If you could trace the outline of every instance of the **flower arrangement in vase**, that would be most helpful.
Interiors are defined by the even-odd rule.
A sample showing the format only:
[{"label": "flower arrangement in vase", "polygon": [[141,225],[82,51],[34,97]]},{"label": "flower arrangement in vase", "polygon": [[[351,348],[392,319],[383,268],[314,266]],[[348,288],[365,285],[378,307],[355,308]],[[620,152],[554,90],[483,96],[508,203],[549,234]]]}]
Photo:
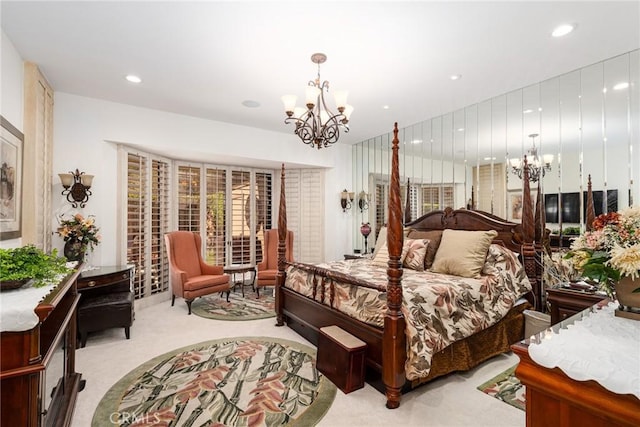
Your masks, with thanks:
[{"label": "flower arrangement in vase", "polygon": [[67,259],[71,261],[79,261],[83,260],[87,249],[94,250],[94,248],[100,241],[101,237],[99,233],[99,229],[95,224],[95,220],[93,216],[84,217],[79,213],[77,213],[69,219],[60,218],[60,225],[57,230],[57,234],[61,236],[65,242],[64,254]]},{"label": "flower arrangement in vase", "polygon": [[[575,239],[571,245],[571,249],[565,256],[582,275],[597,282],[600,289],[607,293],[610,298],[616,297],[623,309],[627,308],[632,311],[634,306],[640,311],[640,207],[630,207],[617,212],[611,212],[600,215],[593,221],[593,231],[587,231]],[[631,300],[625,299],[628,294],[623,295],[623,288],[629,288]]]}]

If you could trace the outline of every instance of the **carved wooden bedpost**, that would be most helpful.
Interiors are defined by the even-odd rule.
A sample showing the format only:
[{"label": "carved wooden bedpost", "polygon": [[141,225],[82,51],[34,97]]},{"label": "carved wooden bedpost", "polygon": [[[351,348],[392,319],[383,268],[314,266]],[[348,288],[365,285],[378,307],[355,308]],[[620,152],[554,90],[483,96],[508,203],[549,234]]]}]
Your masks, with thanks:
[{"label": "carved wooden bedpost", "polygon": [[551,254],[549,238],[546,228],[545,209],[543,199],[544,199],[541,186],[541,180],[538,180],[537,191],[535,206],[534,233],[534,239],[536,254],[536,278],[539,282],[542,289],[544,285],[542,281],[544,265],[544,252]]},{"label": "carved wooden bedpost", "polygon": [[283,294],[282,287],[284,286],[285,276],[285,258],[286,242],[287,228],[286,207],[285,184],[285,166],[283,162],[281,173],[281,180],[280,197],[278,217],[278,271],[276,275],[276,296],[275,300],[276,318],[276,326],[284,326],[283,305]]},{"label": "carved wooden bedpost", "polygon": [[401,312],[402,300],[402,293],[401,278],[403,273],[400,260],[403,244],[402,208],[400,196],[399,167],[398,153],[399,147],[397,122],[394,126],[394,137],[392,143],[392,161],[390,183],[390,190],[388,234],[387,240],[389,257],[387,273],[388,277],[387,292],[387,309],[384,320],[383,355],[383,380],[386,388],[387,408],[393,409],[400,406],[401,390],[405,382],[405,373],[404,366],[406,358],[405,335],[405,320]]},{"label": "carved wooden bedpost", "polygon": [[411,222],[411,211],[410,184],[410,180],[408,177],[407,181],[406,194],[405,202],[404,215],[404,224]]},{"label": "carved wooden bedpost", "polygon": [[529,165],[525,155],[523,170],[523,200],[522,217],[523,239],[522,252],[525,270],[528,277],[536,277],[531,284],[536,296],[535,307],[536,311],[542,311],[542,303],[541,284],[537,277],[536,254],[534,243],[535,229],[532,200],[531,199],[529,177]]},{"label": "carved wooden bedpost", "polygon": [[593,231],[593,223],[595,219],[595,210],[593,198],[592,188],[591,175],[588,175],[587,192],[586,218],[586,231]]}]

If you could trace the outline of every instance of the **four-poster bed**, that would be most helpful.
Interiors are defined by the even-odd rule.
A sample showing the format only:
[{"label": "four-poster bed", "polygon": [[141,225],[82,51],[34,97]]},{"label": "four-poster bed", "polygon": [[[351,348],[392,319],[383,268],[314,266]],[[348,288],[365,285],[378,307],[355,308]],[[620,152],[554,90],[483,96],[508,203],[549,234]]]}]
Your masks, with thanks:
[{"label": "four-poster bed", "polygon": [[[408,347],[416,347],[416,334],[407,332],[407,328],[415,333],[414,319],[405,316],[414,310],[403,306],[403,272],[402,255],[405,226],[417,231],[459,232],[463,230],[492,233],[488,243],[493,243],[506,261],[500,266],[500,270],[512,270],[521,274],[507,275],[502,284],[500,289],[515,288],[523,295],[524,283],[533,290],[525,295],[531,304],[540,305],[541,297],[539,252],[534,245],[535,227],[528,178],[528,167],[525,160],[522,224],[516,224],[483,212],[468,210],[447,210],[433,212],[404,225],[400,194],[398,151],[398,127],[395,123],[392,150],[387,237],[388,259],[385,283],[376,283],[325,267],[286,261],[284,240],[287,227],[284,170],[283,164],[278,224],[279,236],[279,258],[276,285],[276,310],[278,327],[286,324],[317,346],[319,327],[336,325],[365,342],[367,346],[366,353],[367,381],[385,392],[388,408],[398,408],[403,391],[442,375],[459,370],[467,370],[493,356],[509,350],[510,344],[522,338],[524,333],[524,310],[532,306],[527,302],[515,304],[515,296],[493,296],[508,300],[498,319],[492,320],[488,327],[456,341],[433,354],[425,375],[407,380]],[[385,311],[378,323],[359,320],[337,308],[347,293],[351,294],[357,292],[369,293],[382,302]],[[302,291],[286,277],[297,277],[307,273],[312,288]],[[407,271],[405,296],[417,288],[414,272]],[[467,290],[474,279],[451,279]],[[521,266],[516,262],[514,252],[520,258]],[[412,293],[412,298],[424,298],[416,293]],[[436,273],[426,273],[432,278]],[[481,287],[488,287],[484,281]]]}]

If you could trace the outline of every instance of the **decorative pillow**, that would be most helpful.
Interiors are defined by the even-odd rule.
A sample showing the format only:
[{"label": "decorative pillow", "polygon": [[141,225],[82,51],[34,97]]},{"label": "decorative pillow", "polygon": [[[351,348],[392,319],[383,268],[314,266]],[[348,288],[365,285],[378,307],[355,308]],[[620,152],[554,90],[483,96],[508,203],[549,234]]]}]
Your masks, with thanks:
[{"label": "decorative pillow", "polygon": [[375,260],[375,258],[382,247],[382,246],[386,244],[387,236],[387,228],[386,226],[382,226],[378,234],[375,244],[375,248],[373,253],[373,257]]},{"label": "decorative pillow", "polygon": [[427,248],[427,252],[425,256],[424,268],[425,270],[431,268],[437,251],[440,243],[443,231],[441,230],[424,231],[414,230],[410,230],[408,234],[408,239],[426,239],[430,241],[430,242]]},{"label": "decorative pillow", "polygon": [[[479,278],[487,256],[488,249],[492,241],[497,235],[496,230],[484,231],[474,231],[454,230],[446,229],[443,232],[441,241],[436,254],[432,268],[433,272],[455,275],[463,277],[475,278]],[[452,264],[457,264],[453,268]]]},{"label": "decorative pillow", "polygon": [[376,251],[374,251],[374,256],[372,262],[373,265],[381,267],[386,267],[389,259],[388,248],[386,241],[378,249],[376,246]]},{"label": "decorative pillow", "polygon": [[[371,264],[381,267],[387,267],[389,259],[388,247],[386,241],[382,246],[378,252],[374,257]],[[401,254],[400,261],[402,264],[407,254],[408,248],[407,241],[405,240],[403,245],[403,249]]]},{"label": "decorative pillow", "polygon": [[424,271],[424,259],[427,252],[427,249],[430,242],[428,239],[405,239],[403,247],[403,254],[406,249],[406,254],[403,261],[403,266],[418,271]]}]

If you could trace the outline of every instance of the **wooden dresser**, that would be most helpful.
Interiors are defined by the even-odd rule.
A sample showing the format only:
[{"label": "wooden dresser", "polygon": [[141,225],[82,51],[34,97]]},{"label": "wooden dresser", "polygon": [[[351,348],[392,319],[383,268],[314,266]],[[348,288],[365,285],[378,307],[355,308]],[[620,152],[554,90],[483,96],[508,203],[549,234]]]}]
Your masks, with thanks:
[{"label": "wooden dresser", "polygon": [[[577,426],[604,427],[640,426],[640,399],[631,394],[618,394],[608,390],[594,380],[577,381],[569,377],[560,368],[549,369],[538,364],[529,356],[529,338],[510,347],[519,356],[520,361],[514,373],[526,387],[526,427],[573,427]],[[580,313],[552,327],[556,330],[561,327],[565,328],[580,317]]]},{"label": "wooden dresser", "polygon": [[79,300],[76,285],[79,269],[64,279],[39,303],[32,308],[40,321],[35,327],[22,331],[5,331],[1,332],[0,363],[1,412],[1,427],[69,426],[78,393],[81,388],[81,375],[75,371],[76,327],[76,308]]}]

